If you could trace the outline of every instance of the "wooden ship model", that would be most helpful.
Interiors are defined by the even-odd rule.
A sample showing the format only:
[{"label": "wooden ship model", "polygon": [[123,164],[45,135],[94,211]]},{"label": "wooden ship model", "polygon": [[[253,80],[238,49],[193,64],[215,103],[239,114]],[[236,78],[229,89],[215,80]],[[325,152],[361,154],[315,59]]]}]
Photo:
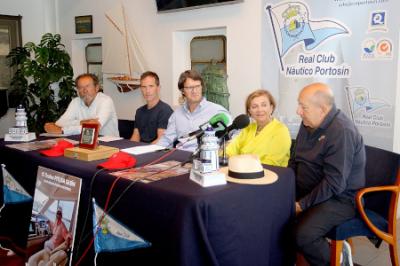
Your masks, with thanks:
[{"label": "wooden ship model", "polygon": [[140,75],[148,69],[144,58],[143,53],[135,34],[126,17],[124,6],[120,5],[105,14],[106,20],[106,33],[103,41],[104,45],[103,73],[111,74],[107,79],[116,85],[119,92],[127,92],[139,88],[140,84]]}]

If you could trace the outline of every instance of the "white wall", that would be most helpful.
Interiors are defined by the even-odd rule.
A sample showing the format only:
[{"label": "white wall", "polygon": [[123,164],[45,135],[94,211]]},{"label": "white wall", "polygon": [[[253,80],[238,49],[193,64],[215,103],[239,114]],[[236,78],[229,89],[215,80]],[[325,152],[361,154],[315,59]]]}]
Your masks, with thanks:
[{"label": "white wall", "polygon": [[55,1],[47,0],[37,0],[33,1],[29,0],[0,0],[0,14],[5,15],[22,15],[22,21],[21,25],[22,31],[22,40],[23,44],[30,41],[36,42],[40,40],[42,35],[47,31],[54,30],[53,26],[56,22],[55,23],[54,11],[55,5],[50,3]]},{"label": "white wall", "polygon": [[[128,17],[141,44],[150,69],[158,73],[160,77],[162,86],[161,95],[162,99],[171,104],[176,106],[179,93],[176,84],[180,73],[191,67],[188,60],[186,66],[182,64],[182,56],[176,48],[176,42],[180,40],[187,42],[191,42],[184,33],[193,31],[204,32],[221,29],[226,32],[227,46],[228,86],[231,94],[230,101],[231,111],[234,116],[243,112],[244,99],[250,91],[260,87],[261,33],[261,1],[245,1],[239,4],[214,7],[187,11],[162,14],[157,14],[155,0],[118,1],[114,0],[72,0],[66,1],[58,0],[58,13],[60,29],[65,45],[70,52],[74,40],[91,37],[102,37],[106,20],[103,13],[122,2]],[[105,80],[104,85],[105,92],[114,98],[119,118],[133,119],[135,111],[140,105],[144,104],[139,91],[122,94],[118,93],[113,84]],[[93,15],[93,34],[74,34],[74,16]],[[74,63],[74,54],[71,55]]]},{"label": "white wall", "polygon": [[[53,0],[0,0],[0,14],[5,15],[11,15],[15,16],[20,15],[22,16],[21,26],[22,34],[22,43],[24,44],[31,41],[36,42],[40,41],[42,35],[46,32],[55,32],[57,24],[55,14],[56,5],[55,5]],[[2,137],[8,132],[8,128],[14,125],[15,121],[14,117],[15,113],[14,109],[9,109],[6,115],[0,118],[0,137]]]},{"label": "white wall", "polygon": [[[82,54],[78,49],[83,49],[82,43],[90,42],[92,38],[101,38],[104,32],[105,18],[105,12],[121,3],[125,6],[126,13],[141,44],[150,69],[157,72],[160,76],[162,88],[161,93],[161,98],[172,105],[176,105],[179,94],[176,84],[179,74],[190,66],[188,59],[188,51],[180,51],[180,47],[188,46],[193,32],[208,34],[213,31],[218,32],[223,32],[227,38],[228,87],[231,94],[230,99],[231,113],[235,116],[244,112],[244,98],[252,91],[260,87],[262,71],[261,64],[261,43],[262,8],[261,1],[249,0],[239,4],[207,8],[173,13],[157,14],[155,0],[67,0],[35,0],[33,5],[32,0],[0,0],[0,13],[8,15],[22,15],[22,35],[23,43],[30,41],[38,42],[43,33],[50,31],[61,33],[63,42],[72,56],[75,75],[85,71],[81,58]],[[133,119],[135,110],[144,103],[139,90],[127,93],[118,93],[113,84],[105,79],[104,84],[104,91],[114,99],[117,109],[118,117],[122,119]],[[75,34],[74,23],[74,16],[93,15],[93,34]],[[14,111],[10,110],[7,115],[0,120],[0,135],[1,137],[13,121]],[[395,125],[395,135],[394,150],[400,153],[400,122],[397,118]],[[397,102],[400,103],[400,84],[397,95]],[[400,117],[400,108],[396,108],[396,117]],[[272,90],[274,95],[278,97],[277,92]]]}]

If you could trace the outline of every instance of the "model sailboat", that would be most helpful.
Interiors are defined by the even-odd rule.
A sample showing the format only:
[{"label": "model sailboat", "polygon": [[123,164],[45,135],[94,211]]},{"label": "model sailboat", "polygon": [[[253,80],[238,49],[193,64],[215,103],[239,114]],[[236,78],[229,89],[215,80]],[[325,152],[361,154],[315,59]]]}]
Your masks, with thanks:
[{"label": "model sailboat", "polygon": [[102,69],[103,73],[116,75],[108,78],[108,79],[115,84],[120,92],[127,92],[135,89],[139,87],[140,83],[139,76],[148,68],[138,41],[133,30],[128,21],[126,15],[123,5],[122,4],[105,13],[106,21],[106,29],[103,44],[104,48],[103,59],[103,65]]}]

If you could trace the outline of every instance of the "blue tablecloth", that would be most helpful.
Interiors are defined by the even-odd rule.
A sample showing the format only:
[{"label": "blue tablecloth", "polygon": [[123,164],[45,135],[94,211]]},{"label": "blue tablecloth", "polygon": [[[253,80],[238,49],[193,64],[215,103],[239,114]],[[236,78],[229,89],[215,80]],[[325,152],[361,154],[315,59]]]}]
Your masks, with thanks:
[{"label": "blue tablecloth", "polygon": [[[152,243],[151,248],[109,254],[105,253],[98,256],[98,265],[113,265],[121,258],[133,265],[231,265],[286,265],[291,263],[293,256],[288,238],[289,226],[295,211],[295,181],[293,172],[287,168],[265,166],[278,174],[279,178],[274,184],[258,186],[229,183],[225,185],[208,188],[203,188],[190,180],[187,175],[173,177],[148,184],[137,182],[110,213],[144,238]],[[6,147],[4,142],[0,140],[0,163],[6,164],[8,169],[27,191],[33,195],[38,165],[80,177],[83,181],[77,228],[75,239],[79,239],[80,235],[90,232],[92,225],[89,215],[89,226],[82,228],[83,220],[88,208],[91,212],[91,206],[87,206],[90,180],[96,170],[96,165],[102,161],[84,162],[64,157],[48,158],[40,155],[38,151],[23,152]],[[8,237],[19,246],[25,246],[32,204],[19,204],[2,209],[0,221],[0,237]],[[104,206],[108,190],[115,177],[103,172],[96,177],[93,194],[100,206]],[[114,201],[131,181],[127,180],[119,180],[114,190],[110,204]],[[137,166],[142,165],[160,156],[163,152],[156,152],[137,157]],[[128,139],[101,144],[122,148],[134,145]],[[184,161],[191,155],[182,151],[178,151],[163,161],[174,159]],[[93,249],[86,257],[85,264],[93,264]],[[81,245],[78,256],[82,253],[90,239],[86,239]],[[75,240],[75,253],[77,243]]]}]

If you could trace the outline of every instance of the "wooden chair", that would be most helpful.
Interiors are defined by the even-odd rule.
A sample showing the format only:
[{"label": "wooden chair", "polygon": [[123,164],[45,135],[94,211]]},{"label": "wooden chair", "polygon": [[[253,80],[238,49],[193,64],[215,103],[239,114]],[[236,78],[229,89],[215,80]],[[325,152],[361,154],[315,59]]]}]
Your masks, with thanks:
[{"label": "wooden chair", "polygon": [[338,226],[328,233],[327,237],[331,239],[331,266],[340,265],[340,258],[344,240],[357,236],[375,237],[379,237],[379,242],[376,246],[378,248],[382,240],[389,244],[390,253],[392,265],[399,266],[397,251],[397,238],[396,233],[397,211],[400,189],[400,155],[387,151],[372,147],[366,146],[367,163],[366,168],[366,187],[358,192],[356,196],[356,202],[358,213],[356,217]]}]

